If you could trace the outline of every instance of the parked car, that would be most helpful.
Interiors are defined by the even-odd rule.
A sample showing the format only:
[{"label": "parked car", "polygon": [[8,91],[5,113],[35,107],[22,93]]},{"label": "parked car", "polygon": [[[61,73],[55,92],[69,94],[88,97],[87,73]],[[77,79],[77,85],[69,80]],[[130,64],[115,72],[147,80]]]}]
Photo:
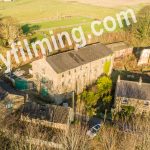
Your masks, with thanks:
[{"label": "parked car", "polygon": [[0,100],[1,100],[6,96],[8,95],[8,92],[4,90],[4,89],[0,87]]},{"label": "parked car", "polygon": [[100,124],[96,124],[98,125],[95,125],[87,131],[86,135],[87,133],[87,137],[88,136],[92,139],[95,137],[100,129],[101,125]]}]

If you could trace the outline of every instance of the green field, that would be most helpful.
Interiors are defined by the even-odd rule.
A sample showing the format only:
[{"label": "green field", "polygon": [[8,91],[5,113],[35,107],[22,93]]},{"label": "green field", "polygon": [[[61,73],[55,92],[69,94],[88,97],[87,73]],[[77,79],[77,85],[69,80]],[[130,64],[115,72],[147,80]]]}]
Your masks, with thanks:
[{"label": "green field", "polygon": [[96,6],[86,5],[87,4],[74,3],[66,2],[62,0],[21,0],[17,0],[13,2],[0,2],[0,14],[5,16],[7,15],[15,17],[20,21],[25,22],[31,22],[35,20],[39,21],[43,19],[50,19],[52,18],[57,19],[57,17],[66,16],[86,16],[95,18],[99,18],[107,15],[111,15],[117,12],[119,9],[104,8]]},{"label": "green field", "polygon": [[[4,16],[10,16],[14,17],[22,24],[24,32],[28,32],[29,28],[37,30],[39,32],[30,37],[37,38],[43,38],[44,34],[48,34],[48,29],[57,29],[65,31],[69,31],[75,26],[83,25],[82,26],[85,34],[91,33],[90,22],[95,19],[101,19],[108,15],[113,16],[121,10],[128,8],[129,7],[121,7],[109,8],[91,5],[78,3],[76,2],[67,2],[64,0],[16,0],[13,2],[0,2],[0,11],[1,17]],[[139,5],[131,6],[137,11],[145,5],[141,4]],[[118,27],[117,30],[115,31],[118,31]]]},{"label": "green field", "polygon": [[[92,18],[95,19],[100,19],[108,15],[113,15],[123,9],[125,9],[125,7],[113,8],[106,8],[98,6],[95,6],[84,4],[72,2],[66,2],[63,0],[16,0],[13,2],[0,2],[0,12],[1,16],[11,16],[16,18],[22,23],[34,23],[39,24],[42,28],[46,28],[62,26],[73,24],[76,24],[84,22],[89,22]],[[136,5],[135,7],[131,6],[138,11],[143,5],[144,4],[140,5]],[[46,20],[54,20],[52,21],[48,21]],[[71,19],[68,18],[71,17]]]}]

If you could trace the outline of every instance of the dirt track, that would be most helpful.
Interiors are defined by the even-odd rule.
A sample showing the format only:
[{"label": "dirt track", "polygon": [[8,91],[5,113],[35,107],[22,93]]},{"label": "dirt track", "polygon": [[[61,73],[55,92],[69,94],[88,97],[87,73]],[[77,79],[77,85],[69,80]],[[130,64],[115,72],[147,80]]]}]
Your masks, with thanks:
[{"label": "dirt track", "polygon": [[64,1],[76,2],[88,4],[100,6],[107,7],[111,7],[126,6],[135,5],[143,3],[149,3],[150,5],[150,0],[66,0]]}]

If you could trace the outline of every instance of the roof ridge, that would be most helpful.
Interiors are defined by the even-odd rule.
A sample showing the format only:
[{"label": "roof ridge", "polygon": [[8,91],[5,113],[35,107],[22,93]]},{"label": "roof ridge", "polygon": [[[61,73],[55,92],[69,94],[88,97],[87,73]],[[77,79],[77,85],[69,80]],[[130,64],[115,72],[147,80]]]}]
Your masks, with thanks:
[{"label": "roof ridge", "polygon": [[[134,83],[139,83],[139,81],[135,81],[125,80],[121,79],[120,81],[122,81]],[[150,85],[150,83],[142,82],[142,84],[145,84]]]}]

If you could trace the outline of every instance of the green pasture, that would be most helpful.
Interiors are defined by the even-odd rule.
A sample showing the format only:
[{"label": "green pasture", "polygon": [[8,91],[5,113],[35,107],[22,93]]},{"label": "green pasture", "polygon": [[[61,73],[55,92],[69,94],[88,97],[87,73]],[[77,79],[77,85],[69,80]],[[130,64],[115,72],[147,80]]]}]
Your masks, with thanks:
[{"label": "green pasture", "polygon": [[[39,31],[39,33],[33,34],[38,38],[42,38],[45,33],[47,34],[47,29],[51,28],[52,29],[58,29],[62,31],[69,31],[75,26],[79,26],[79,24],[81,24],[83,28],[85,34],[87,34],[91,33],[90,22],[93,20],[97,19],[101,19],[108,15],[113,16],[121,10],[124,10],[130,7],[123,7],[109,8],[97,6],[78,3],[73,2],[75,1],[69,2],[65,2],[65,0],[16,0],[13,2],[0,2],[0,13],[1,17],[4,16],[10,16],[14,17],[21,23],[23,27],[23,31],[26,33],[30,31],[31,30]],[[132,7],[136,12],[144,6],[144,4],[139,4],[141,5],[132,6]],[[119,31],[118,25],[116,31]],[[99,27],[96,28],[99,29]]]},{"label": "green pasture", "polygon": [[115,14],[119,10],[121,9],[115,8],[117,9],[98,7],[100,6],[94,6],[83,4],[70,2],[66,2],[63,0],[16,0],[13,2],[0,2],[0,14],[3,16],[9,16],[16,17],[19,21],[24,22],[31,22],[35,20],[41,22],[44,20],[42,19],[56,19],[63,16],[83,16],[95,18],[101,18],[107,15],[110,15]]}]

